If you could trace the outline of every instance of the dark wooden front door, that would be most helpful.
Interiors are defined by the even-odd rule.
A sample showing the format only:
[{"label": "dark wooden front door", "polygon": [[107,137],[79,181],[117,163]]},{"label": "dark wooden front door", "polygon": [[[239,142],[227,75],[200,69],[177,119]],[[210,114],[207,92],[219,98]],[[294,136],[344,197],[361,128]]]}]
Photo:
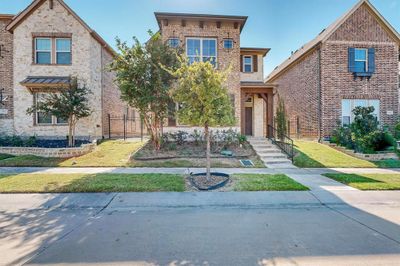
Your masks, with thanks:
[{"label": "dark wooden front door", "polygon": [[253,134],[253,124],[252,126],[253,117],[252,108],[250,107],[246,107],[245,110],[245,135],[252,136]]}]

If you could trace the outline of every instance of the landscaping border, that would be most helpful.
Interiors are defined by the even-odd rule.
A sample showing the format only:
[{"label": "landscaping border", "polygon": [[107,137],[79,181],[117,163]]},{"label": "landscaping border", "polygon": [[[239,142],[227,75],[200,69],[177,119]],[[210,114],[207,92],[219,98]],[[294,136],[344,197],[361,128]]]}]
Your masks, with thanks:
[{"label": "landscaping border", "polygon": [[0,147],[0,153],[13,155],[17,156],[22,155],[31,155],[43,157],[63,158],[67,158],[85,155],[86,154],[94,150],[97,145],[97,141],[92,141],[94,142],[88,144],[84,144],[80,147],[64,148],[51,148],[29,147]]},{"label": "landscaping border", "polygon": [[357,158],[366,160],[371,161],[376,161],[388,159],[398,159],[398,157],[395,153],[391,152],[378,152],[375,154],[368,154],[358,153],[352,150],[350,150],[332,143],[324,143],[326,144],[330,147],[349,155]]}]

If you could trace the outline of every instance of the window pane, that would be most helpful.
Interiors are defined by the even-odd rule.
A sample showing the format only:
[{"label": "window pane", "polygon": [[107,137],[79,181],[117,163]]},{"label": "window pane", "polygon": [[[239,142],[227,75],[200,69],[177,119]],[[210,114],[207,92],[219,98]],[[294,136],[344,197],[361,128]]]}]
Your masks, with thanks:
[{"label": "window pane", "polygon": [[200,55],[200,40],[198,39],[188,39],[187,42],[187,55],[189,56],[193,56]]},{"label": "window pane", "polygon": [[168,41],[168,45],[173,48],[175,48],[179,46],[179,39],[175,38],[170,38]]},{"label": "window pane", "polygon": [[195,62],[199,62],[200,61],[200,57],[189,57],[189,64],[191,64]]},{"label": "window pane", "polygon": [[343,126],[350,125],[350,116],[342,116],[342,122]]},{"label": "window pane", "polygon": [[51,115],[46,115],[45,113],[39,112],[37,114],[37,123],[40,124],[50,124],[52,123],[52,119]]},{"label": "window pane", "polygon": [[233,48],[233,41],[230,39],[225,39],[224,42],[224,48],[229,49]]},{"label": "window pane", "polygon": [[346,99],[342,100],[342,116],[351,116],[351,101]]},{"label": "window pane", "polygon": [[362,107],[367,107],[367,100],[357,99],[358,100],[354,100],[354,108],[359,106]]},{"label": "window pane", "polygon": [[216,41],[214,40],[203,40],[203,56],[215,56],[216,54]]},{"label": "window pane", "polygon": [[58,125],[59,124],[67,124],[68,122],[68,121],[57,117],[56,120]]},{"label": "window pane", "polygon": [[358,60],[366,60],[367,56],[366,55],[366,49],[355,49],[355,59]]},{"label": "window pane", "polygon": [[57,64],[71,64],[71,53],[69,52],[57,52],[56,58],[57,62]]},{"label": "window pane", "polygon": [[246,64],[245,66],[244,64],[244,72],[251,72],[251,65]]},{"label": "window pane", "polygon": [[71,40],[69,39],[56,39],[56,51],[60,51],[69,52],[71,51]]},{"label": "window pane", "polygon": [[41,39],[37,38],[36,41],[36,50],[45,51],[51,51],[51,40],[49,39]]},{"label": "window pane", "polygon": [[379,100],[370,100],[369,102],[369,106],[373,106],[374,107],[374,111],[373,113],[377,118],[379,120],[380,107],[380,103]]},{"label": "window pane", "polygon": [[364,61],[355,61],[355,68],[356,72],[365,72],[366,70],[366,62]]},{"label": "window pane", "polygon": [[203,57],[203,62],[208,62],[206,61],[210,62],[213,66],[216,66],[216,58],[214,57]]},{"label": "window pane", "polygon": [[49,52],[37,52],[36,55],[36,63],[39,64],[51,64],[51,53]]},{"label": "window pane", "polygon": [[252,62],[252,58],[250,57],[244,57],[244,63],[246,64],[250,64],[251,66]]}]

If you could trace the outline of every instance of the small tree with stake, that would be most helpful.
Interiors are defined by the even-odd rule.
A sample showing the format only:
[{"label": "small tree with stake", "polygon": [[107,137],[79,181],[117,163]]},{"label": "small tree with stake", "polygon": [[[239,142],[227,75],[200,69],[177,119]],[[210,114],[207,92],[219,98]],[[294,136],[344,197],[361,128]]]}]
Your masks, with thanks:
[{"label": "small tree with stake", "polygon": [[51,93],[44,98],[44,99],[31,107],[27,111],[28,114],[32,114],[37,112],[41,112],[47,115],[52,115],[63,120],[68,121],[68,146],[71,147],[75,146],[75,128],[78,121],[82,118],[88,117],[92,112],[89,106],[89,100],[88,96],[91,92],[85,85],[79,86],[77,77],[72,77],[68,88],[59,90],[57,93]]},{"label": "small tree with stake", "polygon": [[223,86],[227,76],[229,69],[225,71],[217,71],[210,62],[195,62],[189,65],[186,58],[180,58],[181,64],[180,68],[174,71],[169,72],[178,79],[176,85],[172,90],[172,96],[175,102],[179,103],[181,107],[178,111],[179,120],[186,124],[194,126],[203,126],[206,142],[207,179],[210,180],[210,127],[217,126],[226,126],[233,125],[235,120],[233,115],[231,102],[228,93],[227,88]]}]

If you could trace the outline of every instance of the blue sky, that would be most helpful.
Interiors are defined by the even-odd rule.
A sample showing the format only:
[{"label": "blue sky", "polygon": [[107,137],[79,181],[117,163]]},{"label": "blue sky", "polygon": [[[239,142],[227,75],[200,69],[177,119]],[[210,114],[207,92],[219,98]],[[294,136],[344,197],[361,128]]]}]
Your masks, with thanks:
[{"label": "blue sky", "polygon": [[[239,15],[250,16],[241,35],[241,45],[248,47],[268,47],[272,49],[265,59],[265,74],[270,73],[275,66],[279,64],[289,56],[291,51],[294,51],[313,38],[326,27],[354,5],[359,0],[66,0],[64,1],[111,45],[115,45],[115,36],[119,36],[123,40],[130,40],[132,36],[136,36],[142,41],[146,41],[148,28],[156,32],[158,28],[153,12],[157,11],[220,14]],[[371,2],[396,30],[400,32],[400,0],[370,0]],[[0,13],[17,13],[27,6],[32,0],[0,0]]]}]

